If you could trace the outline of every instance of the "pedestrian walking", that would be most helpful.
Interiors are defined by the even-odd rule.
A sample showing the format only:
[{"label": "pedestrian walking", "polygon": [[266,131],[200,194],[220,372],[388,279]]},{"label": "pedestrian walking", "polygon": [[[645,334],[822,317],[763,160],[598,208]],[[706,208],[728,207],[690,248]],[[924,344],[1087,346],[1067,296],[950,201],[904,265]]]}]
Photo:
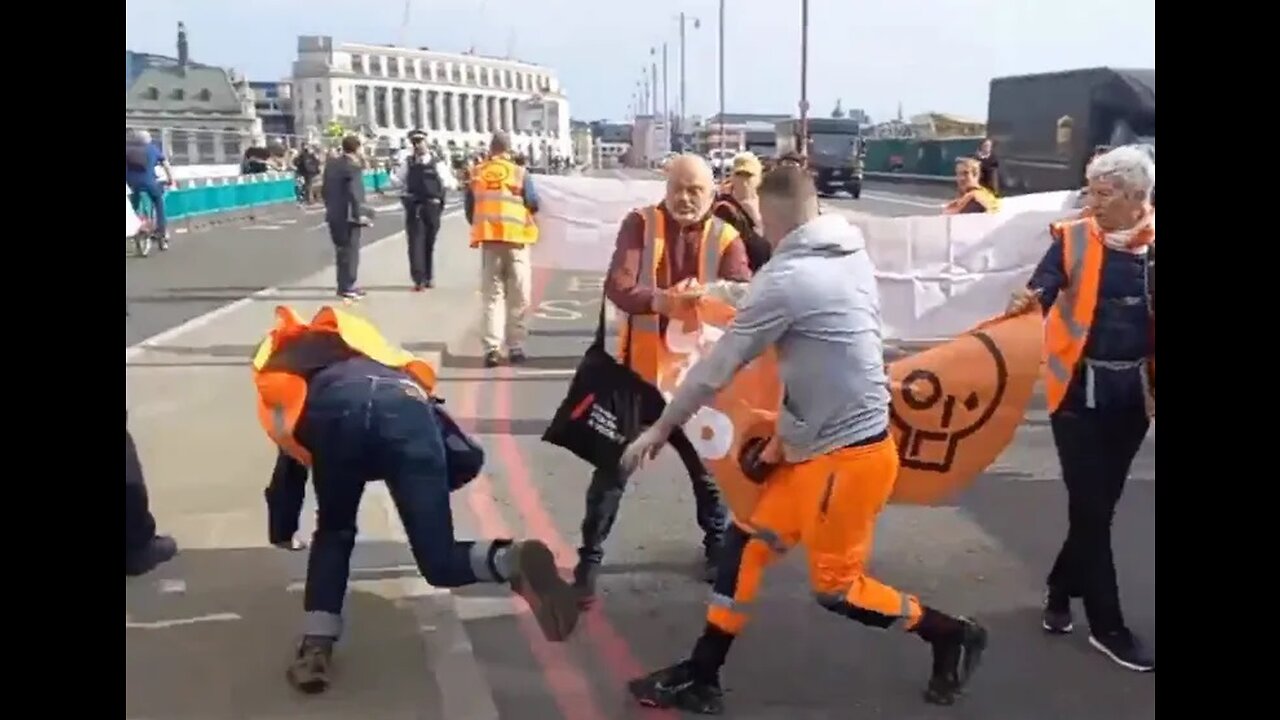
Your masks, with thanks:
[{"label": "pedestrian walking", "polygon": [[361,140],[353,134],[341,140],[342,155],[325,163],[322,190],[325,206],[325,216],[335,253],[337,295],[345,301],[358,301],[366,294],[357,284],[362,229],[370,224],[375,211],[367,205],[363,179],[364,163],[361,154]]},{"label": "pedestrian walking", "polygon": [[440,228],[441,217],[448,190],[457,188],[456,179],[439,158],[432,155],[428,147],[426,132],[415,130],[408,134],[412,149],[397,171],[397,183],[403,188],[402,199],[405,210],[405,226],[407,239],[410,273],[415,292],[433,287],[434,269],[433,259],[435,242]]}]

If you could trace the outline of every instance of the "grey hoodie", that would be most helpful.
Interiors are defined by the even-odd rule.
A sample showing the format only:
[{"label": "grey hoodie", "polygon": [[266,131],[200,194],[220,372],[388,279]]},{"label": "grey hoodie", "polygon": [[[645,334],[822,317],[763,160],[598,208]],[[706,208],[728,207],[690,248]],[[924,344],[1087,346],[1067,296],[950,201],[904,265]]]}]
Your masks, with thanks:
[{"label": "grey hoodie", "polygon": [[878,293],[872,265],[860,230],[839,215],[821,215],[785,236],[771,258],[754,277],[731,325],[709,354],[691,369],[664,412],[662,422],[681,425],[731,380],[737,370],[772,346],[776,344],[785,394],[777,426],[787,462],[800,462],[885,432],[888,426],[890,397],[884,363]]}]

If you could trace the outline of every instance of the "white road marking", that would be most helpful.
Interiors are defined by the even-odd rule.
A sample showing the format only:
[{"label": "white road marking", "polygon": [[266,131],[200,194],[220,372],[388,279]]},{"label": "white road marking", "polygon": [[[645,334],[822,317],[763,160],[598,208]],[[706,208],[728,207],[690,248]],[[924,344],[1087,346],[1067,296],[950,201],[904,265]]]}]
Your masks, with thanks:
[{"label": "white road marking", "polygon": [[146,622],[131,621],[126,617],[126,629],[162,629],[208,622],[220,622],[242,620],[242,616],[235,613],[215,613],[196,617]]},{"label": "white road marking", "polygon": [[[149,337],[125,349],[127,362],[135,358],[147,349],[164,343],[206,326],[214,321],[262,299],[279,295],[282,289],[279,285],[260,290]],[[403,231],[392,233],[368,244],[365,248],[370,248],[389,239],[403,236]],[[442,214],[442,219],[461,214],[459,209],[455,208]]]}]

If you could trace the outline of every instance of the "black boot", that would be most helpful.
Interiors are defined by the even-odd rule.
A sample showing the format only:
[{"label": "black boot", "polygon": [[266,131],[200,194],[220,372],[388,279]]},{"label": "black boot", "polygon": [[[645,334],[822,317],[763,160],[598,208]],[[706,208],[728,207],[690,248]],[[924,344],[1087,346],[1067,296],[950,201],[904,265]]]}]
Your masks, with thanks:
[{"label": "black boot", "polygon": [[970,619],[953,617],[926,607],[915,631],[920,637],[931,645],[933,658],[932,673],[924,695],[926,702],[939,705],[951,705],[962,692],[978,666],[988,641],[987,630]]},{"label": "black boot", "polygon": [[699,678],[690,659],[631,681],[628,685],[629,691],[640,705],[651,708],[676,709],[691,713],[707,715],[719,715],[724,713],[723,693],[717,677]]},{"label": "black boot", "polygon": [[600,567],[598,563],[592,563],[580,559],[573,572],[573,586],[579,608],[587,609],[593,606],[597,600],[596,585]]}]

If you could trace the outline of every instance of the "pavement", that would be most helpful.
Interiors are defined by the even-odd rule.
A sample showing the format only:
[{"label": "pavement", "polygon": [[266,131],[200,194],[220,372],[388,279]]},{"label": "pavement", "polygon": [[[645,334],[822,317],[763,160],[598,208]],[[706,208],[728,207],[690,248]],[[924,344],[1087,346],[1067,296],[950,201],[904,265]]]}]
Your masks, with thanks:
[{"label": "pavement", "polygon": [[[478,587],[449,593],[425,585],[414,568],[385,488],[371,484],[366,493],[348,603],[348,635],[338,652],[334,687],[322,697],[297,697],[283,679],[300,620],[305,555],[267,547],[262,495],[275,455],[255,419],[247,360],[283,300],[307,314],[331,299],[328,238],[300,219],[278,230],[220,229],[177,239],[168,254],[127,263],[131,295],[133,336],[154,339],[126,351],[129,422],[141,452],[159,524],[178,538],[184,552],[150,576],[126,581],[126,717],[136,720],[302,719],[577,720],[676,717],[631,707],[624,692],[627,678],[683,657],[701,628],[706,587],[694,577],[701,549],[683,471],[669,451],[632,484],[607,551],[601,605],[585,617],[576,636],[560,646],[542,641],[525,608],[500,588]],[[974,486],[947,506],[888,508],[879,522],[872,568],[875,575],[944,609],[976,615],[991,628],[992,646],[982,671],[961,703],[945,710],[924,705],[919,695],[928,671],[928,648],[913,637],[864,628],[819,609],[808,591],[802,557],[792,557],[771,571],[749,628],[737,644],[724,675],[731,719],[809,719],[1136,720],[1154,717],[1155,677],[1125,672],[1088,647],[1084,635],[1047,638],[1037,625],[1043,578],[1065,532],[1065,502],[1042,399],[1037,399],[1013,446]],[[371,293],[358,307],[390,338],[437,364],[450,410],[487,446],[487,473],[452,498],[459,537],[537,536],[550,544],[566,573],[573,563],[589,469],[568,453],[538,440],[592,334],[601,281],[599,274],[537,272],[528,366],[483,370],[476,333],[478,254],[466,248],[464,221],[451,214],[437,244],[438,288],[410,294],[400,224],[391,210],[380,219],[361,260],[361,280]],[[1115,551],[1129,623],[1154,644],[1154,436],[1141,451],[1116,519]],[[929,199],[899,195],[880,200],[874,193],[861,200],[832,201],[881,214],[918,214]],[[197,308],[240,298],[229,308],[204,316]],[[171,301],[139,302],[148,293]]]}]

